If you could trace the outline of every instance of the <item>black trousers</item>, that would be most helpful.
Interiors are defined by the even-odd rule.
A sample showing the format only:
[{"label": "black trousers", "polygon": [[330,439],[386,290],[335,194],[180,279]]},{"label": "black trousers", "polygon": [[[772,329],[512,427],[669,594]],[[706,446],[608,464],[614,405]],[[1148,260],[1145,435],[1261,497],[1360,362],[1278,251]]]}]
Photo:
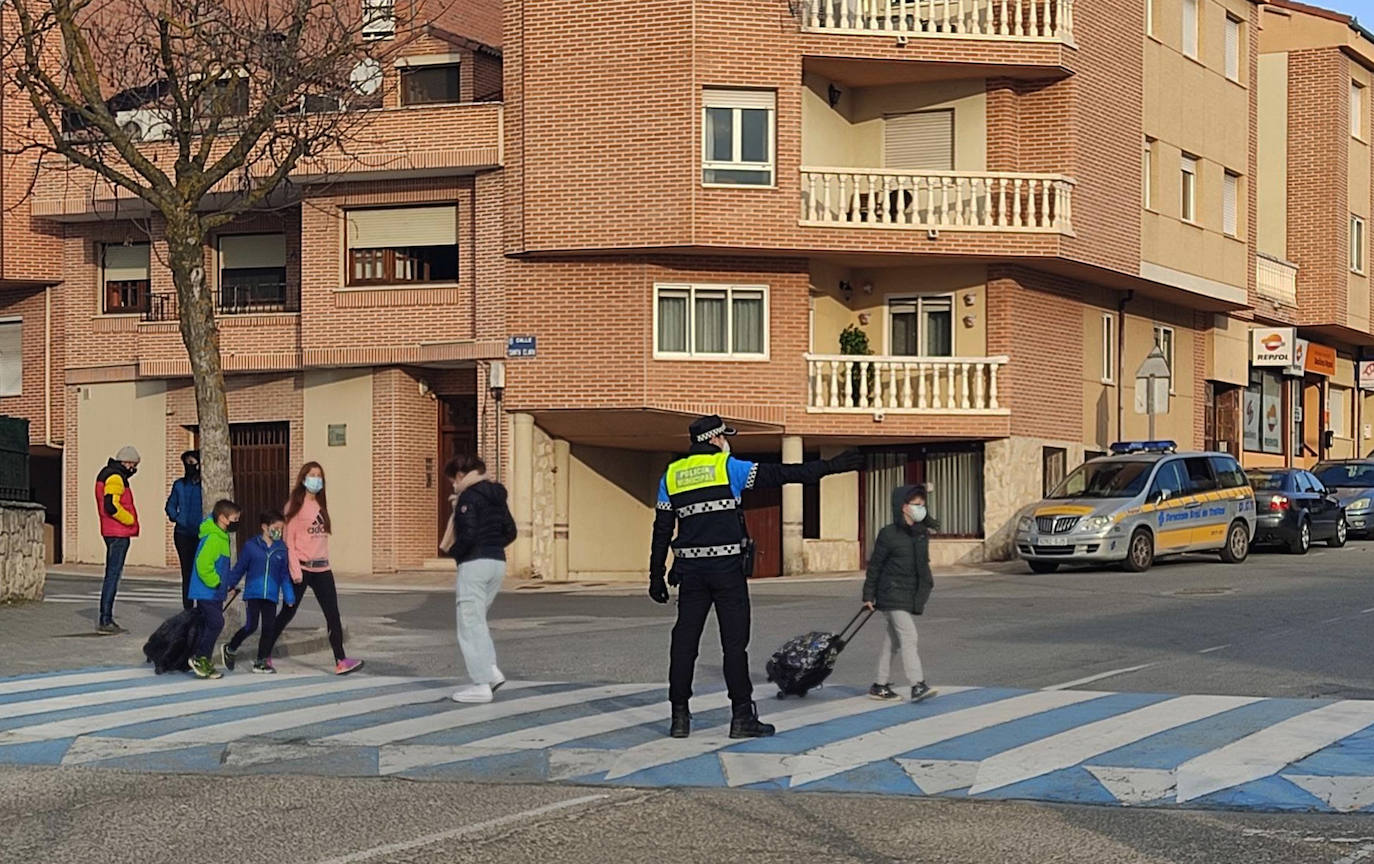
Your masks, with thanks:
[{"label": "black trousers", "polygon": [[272,638],[265,648],[260,643],[259,650],[262,657],[268,657],[280,636],[294,617],[304,599],[307,587],[314,592],[326,620],[329,641],[336,661],[345,659],[342,627],[335,582],[332,570],[318,572],[306,571],[302,572],[302,582],[294,586],[296,603],[284,606],[278,614]]},{"label": "black trousers", "polygon": [[197,535],[175,529],[173,538],[181,569],[183,607],[188,610],[194,606],[194,602],[189,599],[188,595],[191,576],[194,566],[194,560],[199,541]]},{"label": "black trousers", "polygon": [[681,564],[677,564],[682,579],[679,588],[677,621],[673,629],[670,649],[669,700],[673,705],[686,705],[692,694],[692,681],[702,633],[710,611],[714,606],[721,639],[724,677],[732,704],[737,707],[750,704],[752,696],[747,650],[750,635],[751,615],[747,580],[739,568],[727,572],[681,573]]}]

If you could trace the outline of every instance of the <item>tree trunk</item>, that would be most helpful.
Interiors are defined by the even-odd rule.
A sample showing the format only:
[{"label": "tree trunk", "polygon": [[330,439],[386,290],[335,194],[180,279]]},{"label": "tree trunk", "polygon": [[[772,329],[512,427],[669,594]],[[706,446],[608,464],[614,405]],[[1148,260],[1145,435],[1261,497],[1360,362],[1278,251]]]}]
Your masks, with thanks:
[{"label": "tree trunk", "polygon": [[211,290],[207,289],[204,262],[204,240],[198,217],[193,214],[175,222],[169,220],[166,229],[169,263],[177,293],[180,330],[189,358],[195,392],[201,456],[203,515],[208,515],[215,502],[221,499],[233,500],[234,492],[231,462],[227,399],[219,345],[219,332],[214,318],[215,306]]}]

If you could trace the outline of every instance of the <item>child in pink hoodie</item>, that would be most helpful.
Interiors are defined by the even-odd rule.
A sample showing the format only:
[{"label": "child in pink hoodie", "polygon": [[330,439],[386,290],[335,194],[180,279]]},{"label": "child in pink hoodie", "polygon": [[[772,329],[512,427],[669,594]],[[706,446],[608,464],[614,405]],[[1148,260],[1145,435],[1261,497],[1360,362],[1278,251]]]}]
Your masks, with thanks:
[{"label": "child in pink hoodie", "polygon": [[331,527],[324,487],[324,472],[318,462],[308,462],[302,467],[286,507],[284,539],[287,547],[289,572],[293,583],[297,586],[294,603],[284,607],[277,618],[274,634],[266,650],[269,657],[271,647],[293,618],[303,599],[307,588],[314,592],[326,619],[329,639],[336,661],[335,674],[342,675],[350,673],[362,667],[364,661],[347,658],[344,652],[342,629],[335,582],[330,563],[328,544]]}]

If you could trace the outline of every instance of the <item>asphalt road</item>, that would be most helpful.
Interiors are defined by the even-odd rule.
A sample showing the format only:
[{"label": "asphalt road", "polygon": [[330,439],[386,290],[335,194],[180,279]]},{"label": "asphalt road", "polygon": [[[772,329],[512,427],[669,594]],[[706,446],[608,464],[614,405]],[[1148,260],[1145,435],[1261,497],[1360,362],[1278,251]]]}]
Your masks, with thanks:
[{"label": "asphalt road", "polygon": [[[329,862],[591,861],[1270,862],[1354,862],[1374,858],[1374,817],[1249,814],[720,790],[615,790],[543,785],[479,785],[352,778],[175,776],[61,768],[0,768],[0,862],[155,861]],[[1304,558],[1262,554],[1237,567],[1206,559],[1161,564],[1147,574],[1072,572],[1037,576],[1015,571],[941,578],[920,627],[922,656],[932,684],[1035,688],[1069,684],[1110,690],[1296,697],[1374,698],[1374,650],[1368,637],[1374,614],[1373,544],[1354,543],[1342,550],[1317,549]],[[518,678],[581,681],[651,681],[663,678],[673,607],[659,607],[637,591],[503,594],[492,611],[502,669]],[[366,658],[374,673],[461,677],[454,647],[451,593],[349,593],[342,598],[351,654]],[[45,640],[43,632],[69,633],[85,610],[77,602],[0,610],[0,674],[132,662],[142,638]],[[763,662],[775,645],[800,631],[838,628],[857,607],[859,585],[846,582],[756,583],[752,664],[761,683]],[[869,684],[880,636],[875,626],[854,641],[831,680],[852,686]],[[719,680],[719,655],[712,628],[704,639],[698,679]],[[97,589],[90,580],[52,580],[48,591],[74,597]],[[322,668],[328,653],[289,658],[283,665]],[[139,623],[171,610],[153,605],[120,616]],[[771,691],[759,689],[761,713],[774,709]]]}]

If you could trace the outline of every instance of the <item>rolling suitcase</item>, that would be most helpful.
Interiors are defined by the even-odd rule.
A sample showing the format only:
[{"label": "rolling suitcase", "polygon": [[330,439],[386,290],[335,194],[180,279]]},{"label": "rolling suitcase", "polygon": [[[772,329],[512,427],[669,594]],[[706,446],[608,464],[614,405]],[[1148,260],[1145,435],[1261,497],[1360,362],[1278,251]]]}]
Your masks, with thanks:
[{"label": "rolling suitcase", "polygon": [[793,695],[804,697],[809,690],[819,687],[833,670],[837,657],[874,613],[871,609],[862,608],[839,633],[813,632],[794,638],[783,645],[766,664],[767,680],[779,686],[778,699]]},{"label": "rolling suitcase", "polygon": [[[198,609],[192,608],[180,611],[163,622],[149,638],[143,647],[145,662],[154,664],[154,672],[159,675],[171,671],[185,671],[200,632],[200,615]],[[227,609],[241,592],[236,588],[228,596],[222,608]]]}]

